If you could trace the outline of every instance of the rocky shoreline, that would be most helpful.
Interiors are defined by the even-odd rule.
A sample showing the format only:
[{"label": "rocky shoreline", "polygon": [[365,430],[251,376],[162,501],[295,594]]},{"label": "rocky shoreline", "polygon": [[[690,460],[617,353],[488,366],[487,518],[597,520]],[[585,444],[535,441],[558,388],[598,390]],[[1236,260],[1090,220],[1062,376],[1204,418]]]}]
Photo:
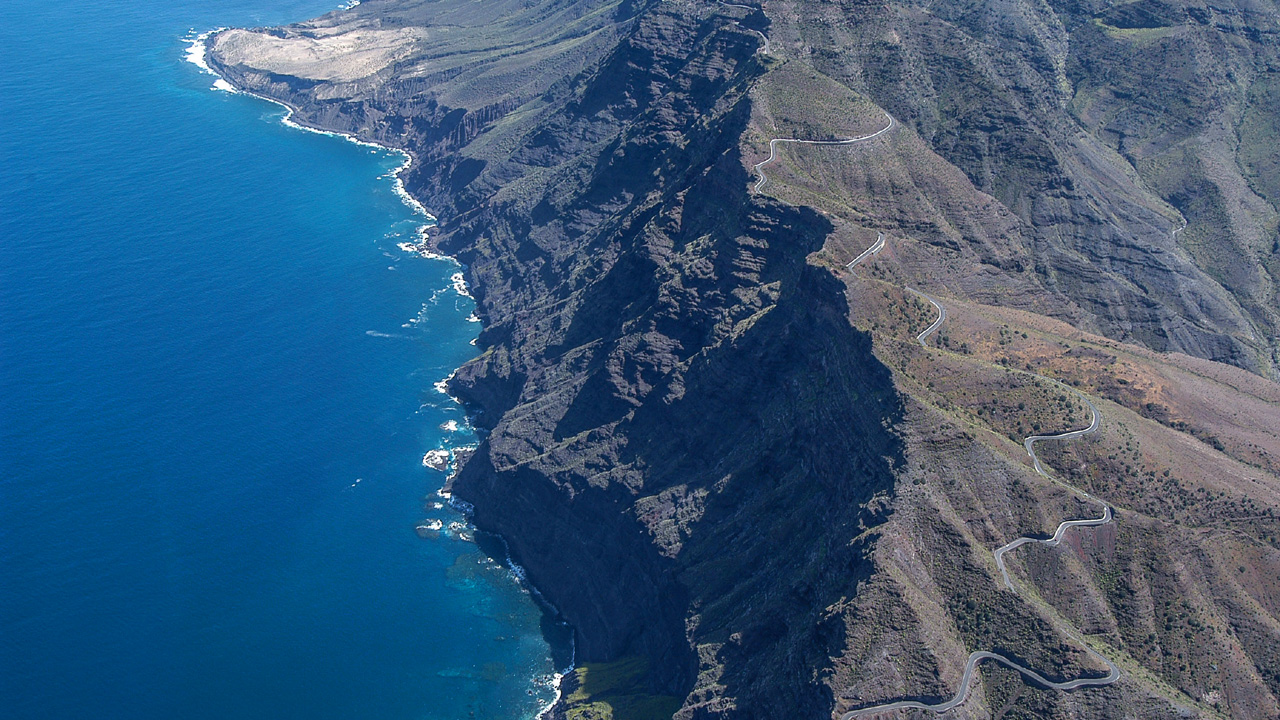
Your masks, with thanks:
[{"label": "rocky shoreline", "polygon": [[[509,543],[500,533],[477,527],[474,522],[475,505],[454,496],[454,483],[459,471],[474,455],[477,447],[469,445],[460,448],[431,450],[424,455],[422,463],[425,468],[448,473],[439,496],[461,511],[468,521],[466,526],[456,522],[447,524],[441,519],[426,519],[414,529],[421,538],[431,539],[446,533],[457,539],[472,543],[477,530],[491,535],[494,540],[483,544],[502,547],[496,557],[511,570],[517,581],[528,590],[551,621],[570,628],[562,613],[532,582],[523,566],[512,556]],[[232,71],[207,52],[209,42],[227,28],[220,28],[192,39],[201,46],[197,59],[188,59],[217,77],[215,89],[245,93],[285,108],[287,115],[281,122],[304,130],[341,137],[355,143],[403,153],[406,161],[393,172],[397,192],[409,205],[432,221],[437,219],[425,208],[430,196],[410,191],[404,181],[404,173],[416,164],[413,144],[390,145],[385,139],[374,137],[352,123],[331,120],[327,123],[309,122],[289,100],[251,89],[248,84],[233,84],[228,78]],[[562,681],[575,682],[572,677],[575,650],[571,629],[567,640],[568,662],[554,677],[540,679],[556,689],[555,701],[538,713],[538,718],[563,716],[557,705],[563,694]],[[402,250],[431,258],[446,258],[458,262],[457,257],[440,248],[424,226],[418,243],[401,246]],[[450,395],[468,411],[467,423],[473,424],[473,411],[480,409],[468,405],[452,394],[451,384],[457,371],[437,385],[440,391]],[[458,263],[462,271],[452,277],[453,288],[460,294],[470,297],[466,266]],[[562,655],[566,639],[562,637],[548,637],[555,655]],[[360,3],[356,0],[343,9],[350,10]],[[476,321],[484,323],[480,316],[473,316]]]},{"label": "rocky shoreline", "polygon": [[[746,274],[716,271],[709,289],[721,284],[723,292],[750,293],[759,299],[747,303],[697,300],[693,295],[676,302],[681,319],[673,326],[652,310],[641,310],[637,318],[674,336],[649,333],[619,335],[621,317],[600,316],[598,311],[635,291],[646,292],[659,289],[641,276],[633,277],[634,288],[613,287],[606,296],[575,301],[580,327],[587,317],[599,327],[588,332],[615,345],[628,336],[661,341],[657,362],[684,365],[687,369],[668,379],[661,394],[673,400],[648,403],[655,409],[669,407],[656,415],[651,412],[630,413],[627,403],[619,404],[618,392],[649,391],[647,380],[629,391],[600,375],[593,382],[578,369],[564,374],[558,390],[540,380],[531,384],[531,374],[568,368],[582,361],[578,352],[560,354],[549,362],[533,360],[560,339],[586,349],[598,341],[565,335],[570,326],[540,336],[528,334],[536,324],[555,322],[556,313],[536,310],[558,292],[551,285],[532,293],[512,283],[534,280],[523,268],[512,274],[505,266],[505,257],[518,257],[533,249],[524,233],[511,232],[528,217],[520,199],[513,205],[481,204],[475,192],[458,187],[459,176],[474,175],[475,160],[440,151],[455,142],[457,124],[444,121],[459,113],[438,105],[431,109],[431,122],[414,125],[415,132],[399,144],[419,159],[405,175],[407,190],[432,208],[439,208],[440,223],[431,242],[440,252],[453,255],[465,264],[484,325],[479,341],[482,357],[462,368],[449,384],[449,390],[466,404],[477,426],[489,431],[475,456],[461,470],[451,485],[456,495],[475,505],[474,523],[507,539],[514,561],[527,569],[528,578],[577,629],[576,645],[579,658],[587,663],[631,656],[645,657],[649,668],[645,684],[655,696],[684,697],[695,687],[700,661],[685,636],[690,605],[703,603],[677,580],[680,571],[670,556],[670,542],[690,544],[691,525],[698,517],[721,512],[701,505],[728,468],[709,448],[720,446],[719,454],[740,456],[734,462],[746,483],[733,491],[771,504],[776,482],[774,467],[791,467],[786,483],[803,482],[806,471],[831,463],[842,465],[855,457],[868,468],[880,466],[875,483],[859,482],[845,489],[836,484],[818,495],[850,495],[844,502],[823,501],[808,490],[809,501],[792,503],[795,517],[827,515],[810,504],[860,506],[892,482],[880,455],[894,444],[878,419],[892,404],[892,384],[884,372],[869,385],[863,367],[876,365],[866,342],[851,335],[839,304],[816,314],[805,306],[821,297],[816,307],[830,306],[841,295],[826,279],[806,269],[805,253],[821,245],[822,223],[815,218],[778,207],[760,208],[748,202],[744,169],[727,166],[708,181],[681,179],[700,198],[688,207],[686,222],[701,215],[682,244],[713,228],[727,194],[737,196],[733,211],[738,217],[720,231],[712,230],[715,241],[703,262],[723,263],[713,258],[725,252],[751,257],[761,268]],[[725,23],[706,12],[680,8],[622,22],[636,27],[612,62],[620,68],[629,67],[622,76],[613,77],[600,89],[617,96],[600,98],[618,117],[591,132],[602,140],[631,126],[652,137],[664,131],[665,120],[653,123],[629,106],[638,101],[654,107],[670,104],[671,96],[645,91],[638,97],[633,92],[662,73],[676,71],[699,54],[710,52],[717,60],[708,64],[705,59],[686,69],[690,81],[718,83],[731,93],[746,90],[745,81],[761,67],[756,54],[758,38],[743,29],[724,36],[717,49],[662,41],[659,33],[674,30],[693,41]],[[862,390],[835,394],[831,397],[861,396],[871,402],[870,412],[860,413],[858,404],[837,409],[848,427],[864,429],[814,455],[821,444],[798,438],[772,450],[771,430],[753,417],[741,417],[740,404],[756,404],[764,412],[797,412],[791,388],[777,396],[771,390],[751,401],[758,387],[771,387],[788,375],[806,376],[818,369],[812,362],[858,365],[840,374]],[[397,145],[393,135],[376,124],[364,125],[374,114],[368,110],[340,112],[310,95],[315,86],[229,64],[219,53],[215,35],[209,63],[237,87],[282,102],[295,109],[299,122],[381,144]],[[718,153],[735,152],[746,105],[697,108],[698,97],[681,98],[696,105],[680,112],[676,127],[701,137],[702,158],[663,158],[661,154],[646,156],[640,144],[631,152],[637,161],[651,167],[668,166],[673,177],[684,178],[680,166],[702,166]],[[706,442],[697,430],[708,416],[723,415],[726,425],[749,424],[733,435],[752,438],[743,453],[721,446],[733,436]],[[602,289],[619,281],[632,262],[652,263],[642,259],[654,251],[639,244],[604,267],[588,270]],[[802,695],[775,695],[770,703],[783,702],[790,707],[823,707],[822,688],[803,678],[809,671],[797,665],[793,671]],[[740,227],[752,225],[759,236],[800,231],[806,242],[799,245],[779,240],[757,248],[738,243]],[[583,122],[573,98],[561,89],[557,107],[543,118],[543,122]],[[764,343],[752,354],[759,358],[783,351],[772,362],[741,365],[734,343]],[[578,252],[565,245],[564,250],[550,250],[568,263],[555,271],[557,284],[571,279]],[[631,158],[619,158],[605,174],[616,178],[603,182],[619,183],[636,172]],[[823,338],[807,361],[796,364],[798,350],[784,350],[801,338]],[[633,509],[635,483],[645,476],[646,492],[659,504],[648,510]],[[668,190],[652,187],[653,201],[641,195],[631,202],[638,221]],[[536,445],[566,456],[529,463],[539,454],[513,450],[512,443]],[[677,538],[653,542],[663,515],[675,520]],[[748,592],[764,598],[774,595],[771,582],[749,578]],[[765,603],[786,614],[811,614],[811,608],[793,608],[777,595]],[[649,453],[674,440],[681,447],[660,451],[667,461],[625,457],[640,452]],[[587,185],[573,191],[582,194],[582,212],[600,206]],[[600,471],[574,470],[576,456],[594,457]],[[628,53],[661,54],[662,60],[633,64],[624,56]],[[531,418],[526,412],[518,423],[508,418],[530,403],[545,406]],[[751,622],[757,628],[744,634],[771,633],[768,614]],[[584,429],[599,427],[575,440],[570,437],[581,431],[554,428],[557,422],[574,424]],[[601,140],[589,141],[585,145],[561,150],[568,161]],[[734,328],[754,315],[762,319],[755,333]],[[813,426],[805,431],[827,436],[825,428],[797,418],[797,427]],[[625,243],[637,242],[642,225],[637,225],[620,240]],[[744,665],[736,682],[749,686],[750,666]],[[829,582],[822,593],[838,593],[844,579]],[[831,518],[837,527],[857,521],[858,513],[850,517]],[[801,389],[813,380],[784,381],[784,387]],[[854,546],[848,562],[857,564],[865,548]],[[727,386],[715,378],[726,372],[739,378]],[[810,533],[795,533],[794,543],[811,543]],[[495,253],[492,242],[511,243],[510,250]],[[829,327],[784,329],[791,324],[807,325],[817,322]],[[679,326],[702,327],[698,338]],[[762,331],[768,327],[783,334],[771,338]],[[724,91],[706,93],[707,100],[719,97]],[[644,191],[640,188],[627,188],[627,196]],[[734,664],[731,654],[717,664]],[[791,572],[803,571],[803,565],[791,564]],[[879,435],[885,438],[872,444],[865,440]],[[715,118],[712,127],[704,127],[705,118]],[[697,443],[707,446],[700,452],[691,451]],[[707,539],[708,552],[719,541]],[[543,438],[535,440],[527,435],[532,430]],[[697,411],[698,419],[679,417]],[[715,553],[698,562],[714,562]],[[697,514],[680,520],[693,507]],[[489,112],[490,123],[502,115]],[[599,472],[611,479],[591,479]],[[504,366],[514,360],[521,368]],[[667,404],[683,394],[684,401]],[[545,398],[560,398],[548,405]],[[716,592],[710,585],[701,592]],[[722,63],[729,73],[716,69]],[[674,207],[657,212],[667,215]],[[591,384],[607,380],[596,389]],[[751,667],[762,660],[752,658]],[[608,211],[616,216],[621,208]],[[530,378],[519,384],[518,377]]]},{"label": "rocky shoreline", "polygon": [[[1027,465],[1013,438],[1040,401],[1051,411],[1067,401],[1017,386],[1006,368],[1076,361],[1091,331],[1267,371],[1266,349],[1242,331],[1270,316],[1239,305],[1176,249],[1165,206],[1061,112],[1059,77],[1024,59],[1044,32],[1017,33],[973,71],[1009,74],[967,84],[943,73],[980,50],[911,36],[921,26],[943,38],[970,18],[917,17],[910,7],[809,21],[838,7],[804,2],[798,11],[703,2],[428,3],[382,0],[297,25],[213,40],[208,62],[238,88],[285,103],[302,123],[410,152],[404,188],[440,216],[425,249],[458,258],[483,323],[476,356],[446,383],[484,434],[449,486],[482,530],[500,536],[532,585],[573,625],[579,667],[551,717],[625,707],[651,718],[825,717],[884,698],[941,696],[973,647],[993,647],[1056,678],[1085,675],[1088,658],[1070,650],[1068,616],[1114,648],[1133,646],[1146,616],[1115,590],[1118,577],[1144,577],[1151,597],[1164,593],[1161,576],[1100,566],[1165,522],[1116,506],[1124,544],[1102,530],[1083,530],[1078,555],[1025,569],[1033,580],[1078,587],[1081,605],[1052,612],[992,589],[993,549],[1072,513],[1071,502]],[[1046,711],[1097,717],[1102,706],[1142,709],[1142,717],[1176,717],[1186,697],[1128,683],[1052,695],[996,679],[982,691],[1002,704],[1020,696]],[[904,278],[966,310],[974,340],[929,353],[914,338],[932,316],[900,289]],[[751,167],[771,154],[768,138],[860,138],[882,128],[886,111],[897,121],[872,158],[856,144],[818,158],[802,145],[781,150],[767,189],[752,194]],[[1141,416],[1166,397],[1114,395],[1134,412],[1110,412],[1128,441],[1093,465],[1130,472],[1136,437],[1169,451],[1182,447]],[[943,126],[942,101],[892,73],[904,67],[939,72],[932,82],[949,91],[1006,93],[973,106],[946,105],[964,127]],[[1270,636],[1262,630],[1234,655],[1270,663]],[[1154,655],[1134,656],[1183,690],[1196,688]],[[848,263],[886,236],[891,247],[850,274]],[[1117,363],[1070,380],[1075,388],[1130,367]],[[360,61],[324,64],[341,37]],[[992,120],[980,108],[998,105],[1024,114]],[[1000,317],[999,337],[979,344],[986,321]],[[902,44],[939,61],[901,60]],[[1249,687],[1260,708],[1270,702],[1260,680]],[[993,186],[996,169],[1020,179]],[[1167,548],[1143,550],[1172,563]],[[831,28],[868,35],[828,37]]]},{"label": "rocky shoreline", "polygon": [[[293,127],[323,134],[338,136],[355,143],[402,153],[405,157],[404,163],[393,172],[396,192],[407,204],[432,221],[437,220],[426,208],[424,201],[408,189],[404,182],[404,173],[414,165],[414,150],[410,145],[394,146],[361,133],[359,127],[344,122],[312,123],[299,116],[297,108],[284,99],[254,91],[245,86],[234,84],[227,79],[228,69],[208,54],[208,43],[227,28],[220,28],[194,38],[192,42],[202,45],[197,58],[189,60],[217,77],[215,89],[245,93],[285,108],[287,114],[282,122]],[[437,449],[426,452],[421,463],[425,468],[448,474],[439,496],[461,511],[467,520],[467,525],[453,521],[447,525],[440,519],[425,520],[414,529],[421,538],[430,539],[446,534],[464,542],[473,542],[476,532],[473,504],[454,497],[453,484],[459,469],[465,465],[475,452],[474,445],[454,449]],[[495,532],[494,537],[503,550],[497,557],[511,570],[517,581],[530,592],[548,616],[563,624],[562,615],[530,581],[525,570],[510,554],[508,542]],[[457,262],[457,258],[443,252],[432,240],[425,226],[417,243],[403,245],[400,249],[430,258],[446,258]],[[572,658],[569,664],[553,677],[541,680],[556,688],[556,701],[537,714],[539,718],[551,716],[562,694],[560,690],[563,674],[572,672]],[[464,265],[458,264],[464,270],[452,276],[453,290],[470,298]],[[440,384],[440,390],[448,395],[454,374]],[[564,639],[548,637],[554,647]],[[350,10],[360,3],[356,0],[343,9]],[[571,659],[573,643],[571,636],[568,645]],[[444,507],[438,503],[433,503],[438,508]]]}]

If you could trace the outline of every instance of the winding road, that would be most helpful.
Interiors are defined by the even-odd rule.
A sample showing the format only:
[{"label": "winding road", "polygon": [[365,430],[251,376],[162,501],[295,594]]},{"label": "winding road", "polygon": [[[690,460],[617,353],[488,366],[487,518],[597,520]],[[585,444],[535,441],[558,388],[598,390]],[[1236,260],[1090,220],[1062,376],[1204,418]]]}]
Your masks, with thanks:
[{"label": "winding road", "polygon": [[[1098,503],[1104,508],[1101,518],[1065,521],[1060,524],[1050,539],[1038,539],[1026,537],[1019,538],[996,550],[994,554],[997,565],[1001,572],[1006,586],[1016,592],[1004,562],[1004,554],[1022,545],[1034,542],[1052,547],[1060,543],[1066,530],[1072,527],[1080,527],[1102,525],[1112,521],[1113,515],[1110,506],[1085,491],[1067,485],[1072,490],[1090,501]],[[1099,430],[1101,414],[1089,398],[1074,388],[1053,379],[1032,373],[1032,376],[1049,382],[1075,394],[1087,405],[1091,412],[1091,422],[1087,428],[1051,435],[1033,435],[1024,439],[1024,446],[1032,460],[1035,471],[1047,479],[1053,480],[1040,463],[1034,449],[1034,443],[1049,440],[1065,440],[1090,434]]]},{"label": "winding road", "polygon": [[865,260],[881,251],[885,246],[884,236],[883,233],[878,233],[877,239],[870,247],[865,250],[846,266],[847,270],[851,270],[857,265]]},{"label": "winding road", "polygon": [[767,182],[767,178],[762,169],[777,158],[777,145],[784,143],[807,145],[824,145],[833,146],[848,145],[868,141],[877,137],[891,130],[897,122],[886,112],[884,114],[889,123],[885,127],[871,134],[852,138],[837,140],[809,140],[790,138],[775,138],[770,140],[770,154],[767,159],[755,165],[754,169],[760,177],[752,190],[758,193]]},{"label": "winding road", "polygon": [[[1084,677],[1062,682],[1056,682],[1006,656],[988,651],[976,651],[969,654],[958,690],[953,698],[940,703],[930,704],[912,700],[897,701],[848,711],[841,716],[841,720],[848,720],[900,710],[917,709],[943,713],[963,703],[971,690],[975,668],[983,660],[992,660],[1018,672],[1036,684],[1052,690],[1069,691],[1084,687],[1098,687],[1112,684],[1121,677],[1121,671],[1113,661],[1097,652],[1074,633],[1066,630],[1065,634],[1085,649],[1087,653],[1108,666],[1108,674],[1102,677]],[[1024,545],[1036,542],[1051,547],[1060,544],[1066,532],[1073,527],[1095,526],[1112,522],[1113,515],[1111,507],[1084,491],[1055,481],[1103,507],[1102,517],[1096,519],[1070,520],[1061,522],[1050,539],[1042,539],[1026,536],[1018,538],[994,551],[994,557],[1008,591],[1018,593],[1005,565],[1005,554]],[[1050,440],[1066,440],[1097,432],[1101,416],[1095,405],[1081,392],[1056,380],[1032,373],[1025,373],[1071,391],[1084,401],[1092,413],[1091,423],[1087,428],[1051,435],[1035,435],[1025,438],[1024,444],[1037,473],[1048,479],[1054,480],[1043,468],[1034,449],[1035,443]],[[784,138],[770,139],[770,157],[754,166],[758,179],[752,191],[759,192],[768,181],[763,169],[777,158],[777,145],[784,143],[819,145],[846,145],[870,140],[892,129],[896,121],[886,112],[888,123],[883,129],[869,135],[843,140],[819,141]],[[922,347],[929,348],[925,340],[940,328],[947,318],[946,308],[934,298],[910,287],[904,287],[910,292],[928,301],[938,310],[938,318],[916,338]],[[850,271],[860,263],[880,252],[885,247],[884,234],[879,232],[876,241],[845,266]]]},{"label": "winding road", "polygon": [[[760,37],[764,44],[756,52],[763,54],[770,54],[770,42],[768,37],[761,31],[749,28],[745,28]],[[721,6],[743,9],[754,12],[761,8],[748,5],[725,2],[722,0],[716,0]],[[739,21],[734,20],[732,24],[742,27]]]},{"label": "winding road", "polygon": [[[1120,669],[1113,661],[1097,652],[1073,633],[1064,633],[1084,648],[1089,655],[1108,666],[1108,674],[1099,678],[1085,677],[1063,682],[1052,681],[1035,671],[1005,656],[989,651],[975,651],[969,655],[959,687],[954,697],[941,703],[929,704],[916,701],[899,701],[848,711],[840,719],[847,720],[899,710],[918,709],[941,713],[960,705],[966,700],[971,687],[976,666],[984,660],[993,660],[1016,671],[1045,688],[1061,691],[1069,691],[1084,687],[1098,687],[1112,684],[1121,677]],[[1004,559],[1005,554],[1025,544],[1038,543],[1051,547],[1060,544],[1067,530],[1073,527],[1095,526],[1112,522],[1113,516],[1111,508],[1083,490],[1070,488],[1082,496],[1103,506],[1103,515],[1098,519],[1071,520],[1060,523],[1052,537],[1045,539],[1023,536],[995,550],[994,557],[1007,588],[1016,594],[1017,590],[1010,577]],[[1100,425],[1100,414],[1095,405],[1081,392],[1056,380],[1032,373],[1027,374],[1052,383],[1077,395],[1086,403],[1092,414],[1090,425],[1086,428],[1052,435],[1035,435],[1025,438],[1024,446],[1032,460],[1036,472],[1047,479],[1053,479],[1043,468],[1034,449],[1035,443],[1048,440],[1064,440],[1086,435],[1097,431]],[[906,286],[906,290],[930,302],[938,311],[937,319],[916,338],[922,347],[928,347],[926,339],[940,328],[947,318],[946,308],[933,297]],[[877,252],[883,247],[882,234],[873,247]],[[869,255],[865,250],[849,268]]]},{"label": "winding road", "polygon": [[974,671],[978,663],[984,660],[992,660],[1004,665],[1022,674],[1042,686],[1052,690],[1068,691],[1088,686],[1108,685],[1119,679],[1120,671],[1114,664],[1085,645],[1090,654],[1104,660],[1110,668],[1110,673],[1104,678],[1083,678],[1061,683],[1051,681],[1040,674],[1002,655],[987,651],[977,651],[970,654],[966,663],[958,692],[951,700],[936,704],[928,704],[915,701],[901,701],[850,711],[841,716],[841,720],[849,720],[870,715],[908,709],[919,709],[941,713],[953,709],[965,701],[971,687]]},{"label": "winding road", "polygon": [[921,346],[927,348],[926,338],[940,327],[947,318],[947,310],[937,301],[931,297],[910,287],[905,287],[906,290],[926,300],[934,306],[938,311],[938,318],[925,330],[917,335],[917,340]]}]

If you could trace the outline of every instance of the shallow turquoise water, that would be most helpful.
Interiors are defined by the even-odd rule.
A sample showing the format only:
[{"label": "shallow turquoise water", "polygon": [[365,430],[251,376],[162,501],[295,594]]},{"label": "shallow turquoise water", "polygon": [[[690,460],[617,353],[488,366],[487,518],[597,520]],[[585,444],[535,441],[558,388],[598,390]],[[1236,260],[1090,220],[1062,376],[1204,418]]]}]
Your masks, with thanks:
[{"label": "shallow turquoise water", "polygon": [[197,4],[169,0],[45,2],[10,0],[0,5],[0,269],[0,707],[7,718],[511,718],[531,714],[550,692],[530,680],[552,670],[537,608],[506,572],[465,541],[418,538],[413,527],[426,518],[460,519],[429,504],[443,477],[421,466],[424,451],[469,439],[440,428],[463,413],[432,386],[474,353],[470,301],[450,289],[451,263],[421,259],[396,249],[423,221],[397,198],[388,175],[399,156],[280,125],[281,109],[253,98],[210,91],[211,78],[183,60],[187,32],[225,25],[273,25],[326,12],[331,3],[299,0],[218,0]]}]

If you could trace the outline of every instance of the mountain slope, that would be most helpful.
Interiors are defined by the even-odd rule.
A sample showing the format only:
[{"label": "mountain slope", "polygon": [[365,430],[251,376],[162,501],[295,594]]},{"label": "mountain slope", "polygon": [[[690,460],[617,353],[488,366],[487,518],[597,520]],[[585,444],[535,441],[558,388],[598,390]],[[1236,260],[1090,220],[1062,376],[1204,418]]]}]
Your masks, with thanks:
[{"label": "mountain slope", "polygon": [[[1059,680],[1106,673],[1079,645],[1085,641],[1122,667],[1119,683],[1063,693],[1038,688],[1007,669],[985,669],[955,717],[1268,716],[1280,707],[1280,591],[1263,578],[1280,563],[1280,389],[1276,388],[1274,264],[1276,146],[1269,143],[1274,6],[1062,5],[1014,1],[950,5],[767,2],[763,9],[707,3],[374,1],[290,28],[222,32],[211,40],[210,62],[237,86],[291,104],[299,121],[408,149],[416,160],[405,185],[441,218],[431,242],[464,261],[485,323],[476,357],[449,384],[488,434],[453,486],[474,507],[476,525],[501,533],[533,581],[575,626],[581,663],[557,712],[566,717],[828,717],[893,699],[951,697],[969,652],[994,649]],[[1005,591],[992,551],[1021,535],[1051,533],[1061,520],[1098,514],[1072,487],[1101,496],[1117,510],[1115,523],[1073,531],[1059,548],[1024,547],[1009,556],[1019,592]],[[1089,418],[1067,392],[1036,376],[1055,377],[1092,396],[1104,416],[1099,434],[1041,452],[1062,485],[1037,476],[1026,460],[1022,436],[1077,428]],[[896,125],[874,139],[851,145],[780,145],[761,192],[751,192],[771,138],[826,140],[873,134],[889,112]],[[1203,52],[1185,71],[1157,78],[1189,105],[1160,105],[1150,64],[1184,46]],[[915,342],[934,309],[903,288],[918,285],[951,310],[929,348]],[[1216,63],[1230,69],[1237,93],[1200,88]],[[848,269],[880,237],[885,249]]]}]

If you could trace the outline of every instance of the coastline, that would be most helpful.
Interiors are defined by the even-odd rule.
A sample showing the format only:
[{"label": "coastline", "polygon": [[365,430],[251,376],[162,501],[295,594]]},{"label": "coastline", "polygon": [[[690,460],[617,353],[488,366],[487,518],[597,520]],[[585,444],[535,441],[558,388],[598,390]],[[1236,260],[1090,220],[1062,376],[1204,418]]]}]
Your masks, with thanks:
[{"label": "coastline", "polygon": [[[204,72],[217,78],[210,89],[253,97],[282,107],[287,112],[280,122],[289,127],[313,133],[341,138],[360,146],[373,148],[400,155],[404,158],[401,165],[388,174],[392,177],[395,192],[405,204],[434,223],[438,220],[424,205],[410,194],[405,187],[402,174],[412,166],[415,160],[413,154],[405,149],[392,147],[362,139],[351,133],[325,129],[295,121],[296,108],[283,101],[236,87],[207,63],[208,42],[214,35],[230,28],[220,27],[182,39],[189,43],[185,56],[186,61],[197,66]],[[432,259],[447,259],[460,267],[460,263],[453,257],[432,252]]]},{"label": "coastline", "polygon": [[[183,41],[189,43],[183,60],[197,66],[202,72],[216,77],[211,90],[245,95],[277,105],[286,111],[280,122],[288,127],[327,136],[338,137],[355,144],[402,155],[403,161],[398,167],[379,177],[392,179],[394,193],[416,213],[430,221],[418,228],[419,241],[417,245],[407,242],[397,244],[401,250],[428,259],[449,261],[459,270],[450,275],[451,288],[459,295],[474,300],[466,280],[462,263],[452,256],[437,252],[428,243],[428,229],[437,224],[438,218],[407,190],[402,176],[417,160],[411,151],[387,146],[360,138],[351,133],[311,126],[294,120],[297,109],[283,101],[236,87],[208,63],[208,40],[228,27],[220,27],[196,34],[194,29]],[[463,517],[468,527],[470,538],[462,538],[473,543],[479,531],[472,522],[473,508],[467,503],[454,497],[450,489],[452,481],[458,470],[459,455],[472,453],[477,446],[473,443],[462,446],[444,446],[427,452],[424,456],[424,467],[432,453],[447,452],[447,474],[445,482],[435,493]],[[512,558],[507,540],[500,535],[485,532],[500,542],[503,550],[502,563],[516,584],[527,592],[537,606],[567,627],[560,612],[528,579],[525,569]],[[552,649],[552,673],[540,684],[540,677],[529,678],[529,685],[544,684],[553,690],[552,697],[546,705],[530,716],[530,720],[542,720],[561,702],[563,679],[576,668],[576,638],[571,630],[568,641],[569,661],[565,668],[556,668]],[[476,431],[462,401],[448,392],[448,383],[458,373],[456,368],[446,378],[434,384],[435,389],[448,397],[464,409],[463,429],[475,437]],[[474,310],[466,319],[470,322],[484,322]],[[352,0],[341,8],[348,9],[360,4],[360,0]],[[469,344],[477,345],[474,338]]]}]

